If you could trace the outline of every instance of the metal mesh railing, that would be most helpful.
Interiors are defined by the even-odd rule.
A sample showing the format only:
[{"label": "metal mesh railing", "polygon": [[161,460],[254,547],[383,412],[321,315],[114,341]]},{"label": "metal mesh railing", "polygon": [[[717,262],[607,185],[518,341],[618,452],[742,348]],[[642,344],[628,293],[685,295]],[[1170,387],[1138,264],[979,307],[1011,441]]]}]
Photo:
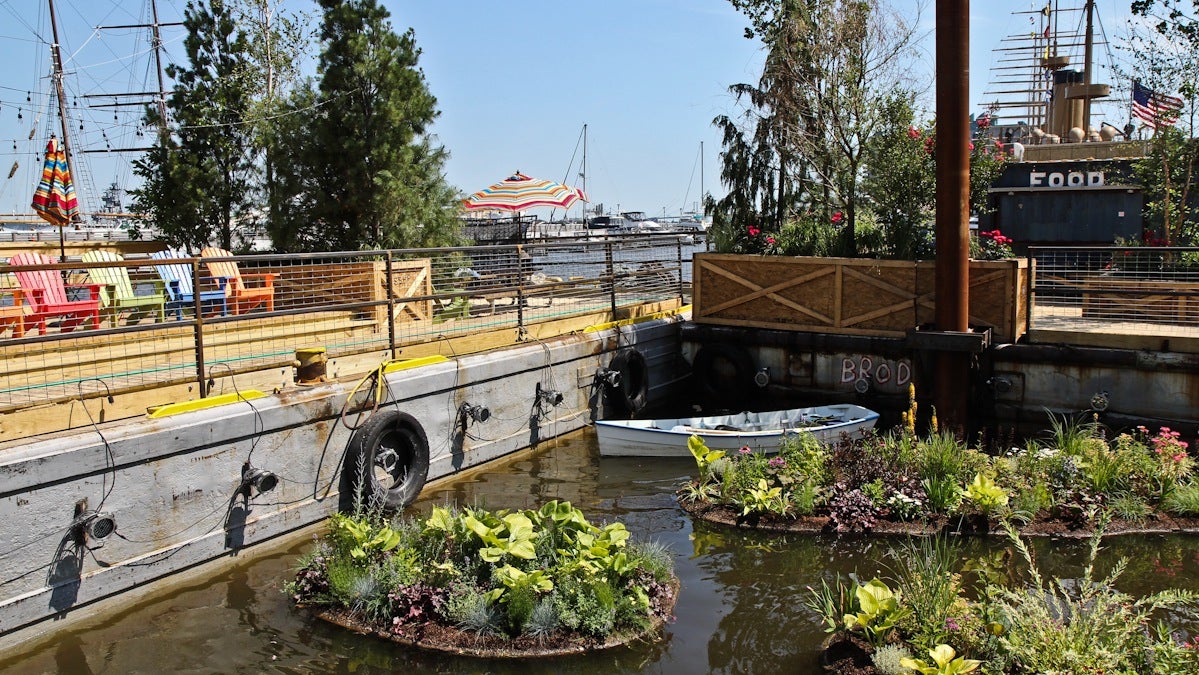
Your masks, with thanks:
[{"label": "metal mesh railing", "polygon": [[[40,404],[195,382],[203,392],[208,379],[292,366],[296,348],[315,344],[326,348],[329,358],[394,350],[413,344],[493,331],[510,331],[513,339],[522,339],[533,325],[569,317],[610,315],[632,305],[682,299],[685,291],[683,246],[679,237],[640,237],[569,240],[521,245],[287,255],[110,258],[26,267],[0,264],[0,412]],[[66,279],[62,303],[48,307],[36,285],[54,286],[54,279]]]},{"label": "metal mesh railing", "polygon": [[1199,328],[1199,248],[1185,247],[1030,247],[1029,254],[1035,261],[1035,277],[1032,289],[1033,298],[1032,327],[1065,330],[1112,330],[1133,333],[1195,335]]}]

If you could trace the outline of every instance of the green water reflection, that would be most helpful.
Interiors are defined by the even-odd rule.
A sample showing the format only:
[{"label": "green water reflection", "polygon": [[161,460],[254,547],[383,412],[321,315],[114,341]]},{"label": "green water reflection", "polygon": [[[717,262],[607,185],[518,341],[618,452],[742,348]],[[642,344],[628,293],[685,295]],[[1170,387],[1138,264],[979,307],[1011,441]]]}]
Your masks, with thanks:
[{"label": "green water reflection", "polygon": [[[819,619],[802,605],[805,590],[840,571],[868,578],[883,571],[899,540],[761,535],[695,523],[676,506],[673,493],[695,468],[690,460],[600,458],[590,431],[541,445],[539,449],[426,492],[415,508],[424,513],[433,505],[448,502],[526,509],[550,499],[570,500],[595,520],[621,518],[637,538],[657,538],[673,550],[682,587],[674,621],[660,642],[635,645],[597,655],[523,663],[457,658],[412,651],[374,638],[354,635],[293,610],[281,590],[297,557],[311,544],[308,538],[295,538],[275,553],[250,555],[230,569],[136,603],[125,611],[60,634],[56,641],[0,657],[0,673],[354,673],[358,675],[401,672],[475,673],[702,673],[817,672],[816,649],[824,635]],[[1121,584],[1123,590],[1138,594],[1170,586],[1199,590],[1199,537],[1139,536],[1109,539],[1096,572],[1103,576],[1120,555],[1132,558]],[[1086,542],[1042,539],[1033,544],[1043,574],[1076,577],[1086,556]],[[1001,540],[968,539],[960,545],[963,559],[984,557],[1003,563],[1011,554]]]}]

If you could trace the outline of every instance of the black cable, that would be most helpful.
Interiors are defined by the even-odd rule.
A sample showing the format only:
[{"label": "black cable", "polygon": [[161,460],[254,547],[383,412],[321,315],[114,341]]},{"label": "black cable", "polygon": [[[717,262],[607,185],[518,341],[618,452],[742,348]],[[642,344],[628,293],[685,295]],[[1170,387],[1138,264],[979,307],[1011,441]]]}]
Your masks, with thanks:
[{"label": "black cable", "polygon": [[[99,378],[88,378],[77,382],[78,397],[92,427],[99,436],[104,444],[106,465],[102,480],[102,498],[95,510],[100,511],[109,496],[115,488],[116,473],[115,458],[111,446],[88,409],[83,397],[82,384],[88,381],[94,381],[100,384],[106,390],[108,403],[114,403],[114,398],[106,382]],[[104,487],[108,482],[108,474],[112,473],[112,482],[110,486]]]}]

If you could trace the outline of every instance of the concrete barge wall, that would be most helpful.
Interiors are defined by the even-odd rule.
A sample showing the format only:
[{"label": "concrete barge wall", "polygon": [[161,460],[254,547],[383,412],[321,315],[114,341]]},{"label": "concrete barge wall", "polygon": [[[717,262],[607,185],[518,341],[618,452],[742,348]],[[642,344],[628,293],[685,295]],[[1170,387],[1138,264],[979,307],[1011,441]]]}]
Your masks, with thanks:
[{"label": "concrete barge wall", "polygon": [[[1097,414],[1100,422],[1118,430],[1143,423],[1155,433],[1160,425],[1181,431],[1184,440],[1199,437],[1199,354],[1141,349],[1113,349],[1061,344],[991,344],[972,356],[969,410],[973,433],[989,428],[999,433],[1042,434],[1049,428],[1049,416],[1076,418]],[[694,392],[702,405],[754,409],[784,400],[790,405],[810,405],[837,401],[858,403],[881,413],[880,428],[899,423],[899,413],[907,409],[909,386],[914,385],[920,409],[927,415],[931,408],[934,355],[898,338],[852,336],[718,327],[688,324],[682,330],[683,356],[692,366]]]},{"label": "concrete barge wall", "polygon": [[[354,433],[348,424],[362,423],[371,410],[343,417],[342,410],[349,396],[358,404],[365,393],[354,394],[354,383],[330,383],[157,419],[143,418],[103,424],[82,432],[65,433],[0,450],[0,648],[36,638],[89,614],[89,605],[102,599],[144,592],[153,583],[322,520],[345,503],[346,452]],[[444,477],[585,426],[603,411],[605,397],[597,373],[621,350],[635,348],[646,358],[649,402],[661,401],[672,394],[679,353],[679,319],[667,318],[535,342],[386,374],[386,410],[395,408],[414,417],[424,429],[430,449],[429,480]],[[79,538],[79,513],[111,513],[117,532],[99,542]],[[276,488],[264,493],[242,489],[246,465],[274,473],[279,479]],[[491,418],[462,427],[461,404],[488,407]],[[537,397],[538,390],[560,391],[563,400],[556,406]],[[93,415],[100,420],[98,401],[89,403]]]}]

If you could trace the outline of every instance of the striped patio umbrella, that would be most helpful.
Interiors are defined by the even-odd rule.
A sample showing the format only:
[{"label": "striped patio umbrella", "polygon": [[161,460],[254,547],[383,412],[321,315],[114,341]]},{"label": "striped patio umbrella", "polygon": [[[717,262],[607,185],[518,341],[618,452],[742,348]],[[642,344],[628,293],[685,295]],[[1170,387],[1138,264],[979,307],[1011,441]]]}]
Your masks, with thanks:
[{"label": "striped patio umbrella", "polygon": [[51,136],[46,149],[43,173],[32,200],[32,207],[43,219],[60,228],[60,256],[65,261],[65,243],[62,229],[78,217],[79,208],[68,165],[66,152],[62,149],[55,136]]},{"label": "striped patio umbrella", "polygon": [[494,210],[516,212],[537,207],[567,208],[578,200],[589,201],[581,189],[564,185],[554,181],[531,178],[518,172],[511,176],[471,195],[462,202],[467,210]]}]

